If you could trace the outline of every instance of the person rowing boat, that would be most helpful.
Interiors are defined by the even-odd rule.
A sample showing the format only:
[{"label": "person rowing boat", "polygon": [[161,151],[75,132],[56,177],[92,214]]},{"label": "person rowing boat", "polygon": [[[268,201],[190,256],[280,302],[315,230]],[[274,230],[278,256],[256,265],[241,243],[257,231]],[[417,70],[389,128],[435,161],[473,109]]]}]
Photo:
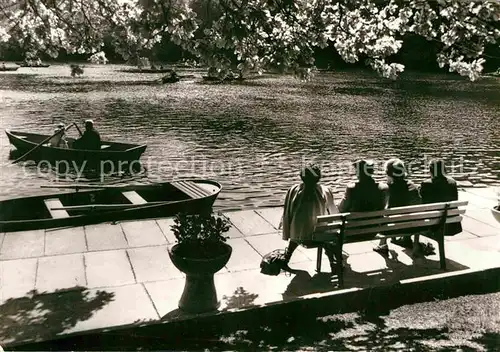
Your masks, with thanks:
[{"label": "person rowing boat", "polygon": [[94,124],[92,120],[85,120],[85,130],[81,137],[73,142],[73,149],[97,150],[101,150],[101,139],[99,134],[94,127]]}]

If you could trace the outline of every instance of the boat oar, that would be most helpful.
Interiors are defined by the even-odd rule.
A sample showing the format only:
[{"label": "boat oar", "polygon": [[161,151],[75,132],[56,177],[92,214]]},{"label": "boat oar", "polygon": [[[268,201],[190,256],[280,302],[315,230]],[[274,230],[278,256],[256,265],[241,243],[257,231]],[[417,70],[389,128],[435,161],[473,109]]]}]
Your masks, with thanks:
[{"label": "boat oar", "polygon": [[83,135],[80,129],[76,123],[74,123],[74,125],[77,129],[81,137]]},{"label": "boat oar", "polygon": [[178,202],[180,201],[157,201],[155,202],[150,202],[142,204],[95,204],[83,205],[71,206],[59,207],[49,208],[52,210],[81,211],[106,210],[117,210],[135,209],[137,208],[159,206]]},{"label": "boat oar", "polygon": [[[44,188],[48,188],[69,189],[73,189],[77,190],[82,189],[93,189],[97,190],[102,189],[122,189],[124,190],[132,188],[137,187],[137,185],[121,185],[123,186],[117,185],[86,185],[82,184],[83,185],[42,185],[39,187]],[[163,185],[159,184],[149,184],[146,186],[157,186],[161,187]]]},{"label": "boat oar", "polygon": [[81,184],[83,185],[53,185],[55,186],[49,185],[41,185],[40,188],[48,188],[69,189],[73,189],[77,190],[82,189],[113,189],[120,188],[120,186],[112,185],[107,186],[105,185],[85,185]]},{"label": "boat oar", "polygon": [[[50,136],[45,139],[29,151],[17,159],[13,161],[13,164],[15,164],[23,160],[29,155],[41,146],[47,142],[52,138],[56,136],[57,134],[61,133],[61,130],[58,130],[57,132]],[[64,128],[64,131],[68,130],[73,124],[70,125]]]}]

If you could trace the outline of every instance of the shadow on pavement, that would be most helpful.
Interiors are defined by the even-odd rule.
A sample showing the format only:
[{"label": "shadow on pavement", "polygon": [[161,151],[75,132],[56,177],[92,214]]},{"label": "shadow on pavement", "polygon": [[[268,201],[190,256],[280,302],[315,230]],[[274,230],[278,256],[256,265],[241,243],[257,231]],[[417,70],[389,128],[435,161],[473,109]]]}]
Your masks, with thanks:
[{"label": "shadow on pavement", "polygon": [[40,293],[35,290],[31,291],[29,295],[23,297],[8,299],[0,305],[0,342],[4,344],[10,341],[34,341],[46,338],[51,338],[75,326],[78,322],[87,320],[97,311],[113,300],[114,294],[104,291],[87,291],[83,288],[78,288],[73,290],[57,291],[48,294]]}]

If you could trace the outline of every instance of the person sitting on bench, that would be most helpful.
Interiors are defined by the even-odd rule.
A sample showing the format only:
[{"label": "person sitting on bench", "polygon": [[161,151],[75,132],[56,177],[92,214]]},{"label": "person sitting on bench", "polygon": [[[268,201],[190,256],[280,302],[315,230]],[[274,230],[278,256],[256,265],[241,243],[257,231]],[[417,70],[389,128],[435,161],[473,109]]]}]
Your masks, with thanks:
[{"label": "person sitting on bench", "polygon": [[358,181],[347,186],[344,196],[339,205],[339,210],[341,213],[352,212],[364,212],[382,210],[386,208],[388,200],[388,184],[376,182],[373,178],[374,168],[374,164],[373,160],[358,160],[353,165],[356,171]]},{"label": "person sitting on bench", "polygon": [[[420,187],[420,194],[422,199],[422,203],[426,204],[442,202],[449,202],[458,200],[458,190],[456,181],[452,178],[446,175],[444,161],[439,159],[432,159],[429,164],[429,170],[431,174],[431,179],[423,181]],[[447,224],[445,235],[448,236],[452,236],[462,232],[462,226],[460,222]]]},{"label": "person sitting on bench", "polygon": [[[388,193],[389,197],[388,204],[388,208],[400,207],[421,204],[421,198],[417,186],[411,181],[407,179],[407,172],[403,161],[397,158],[393,158],[388,160],[385,166],[386,173],[388,180]],[[382,238],[378,246],[373,250],[385,256],[389,256],[389,250],[386,239]],[[404,236],[401,238],[392,240],[392,242],[407,248],[412,246],[411,236]],[[417,255],[421,254],[421,250],[419,240],[419,235],[415,233],[413,247],[413,254]]]},{"label": "person sitting on bench", "polygon": [[[282,224],[283,228],[283,240],[289,240],[289,244],[285,251],[284,257],[285,265],[284,270],[291,270],[288,265],[294,251],[300,244],[306,247],[311,246],[318,246],[317,242],[312,241],[312,236],[316,223],[317,216],[337,213],[338,211],[335,205],[333,193],[328,187],[318,184],[321,177],[321,171],[318,165],[311,165],[301,170],[300,174],[303,183],[292,186],[287,193],[285,199]],[[331,268],[333,274],[335,271],[335,255],[333,243],[321,243],[329,259]]]}]

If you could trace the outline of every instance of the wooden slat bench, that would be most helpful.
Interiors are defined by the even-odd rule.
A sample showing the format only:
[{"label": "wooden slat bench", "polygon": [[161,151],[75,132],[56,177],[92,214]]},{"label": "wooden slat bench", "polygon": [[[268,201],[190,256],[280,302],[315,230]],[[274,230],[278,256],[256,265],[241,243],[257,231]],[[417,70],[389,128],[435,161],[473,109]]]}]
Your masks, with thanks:
[{"label": "wooden slat bench", "polygon": [[[393,208],[379,211],[348,213],[318,216],[316,227],[312,237],[314,241],[335,243],[337,259],[342,259],[342,248],[344,244],[375,240],[377,234],[382,234],[387,238],[398,237],[424,231],[423,235],[437,241],[439,248],[440,265],[442,270],[446,270],[446,262],[444,244],[444,235],[448,224],[460,222],[465,211],[464,207],[469,203],[465,201],[455,201]],[[339,280],[339,286],[343,288],[343,271],[342,260],[338,260],[336,268]],[[321,257],[322,247],[318,247],[317,266],[318,273],[321,269]]]},{"label": "wooden slat bench", "polygon": [[45,205],[49,212],[52,218],[56,219],[69,217],[68,211],[64,210],[52,210],[52,208],[61,208],[64,206],[58,198],[53,198],[51,199],[45,199],[44,201]]},{"label": "wooden slat bench", "polygon": [[172,185],[190,197],[190,198],[195,199],[203,198],[211,195],[211,193],[207,190],[199,186],[195,183],[191,181],[176,181],[171,183]]}]

